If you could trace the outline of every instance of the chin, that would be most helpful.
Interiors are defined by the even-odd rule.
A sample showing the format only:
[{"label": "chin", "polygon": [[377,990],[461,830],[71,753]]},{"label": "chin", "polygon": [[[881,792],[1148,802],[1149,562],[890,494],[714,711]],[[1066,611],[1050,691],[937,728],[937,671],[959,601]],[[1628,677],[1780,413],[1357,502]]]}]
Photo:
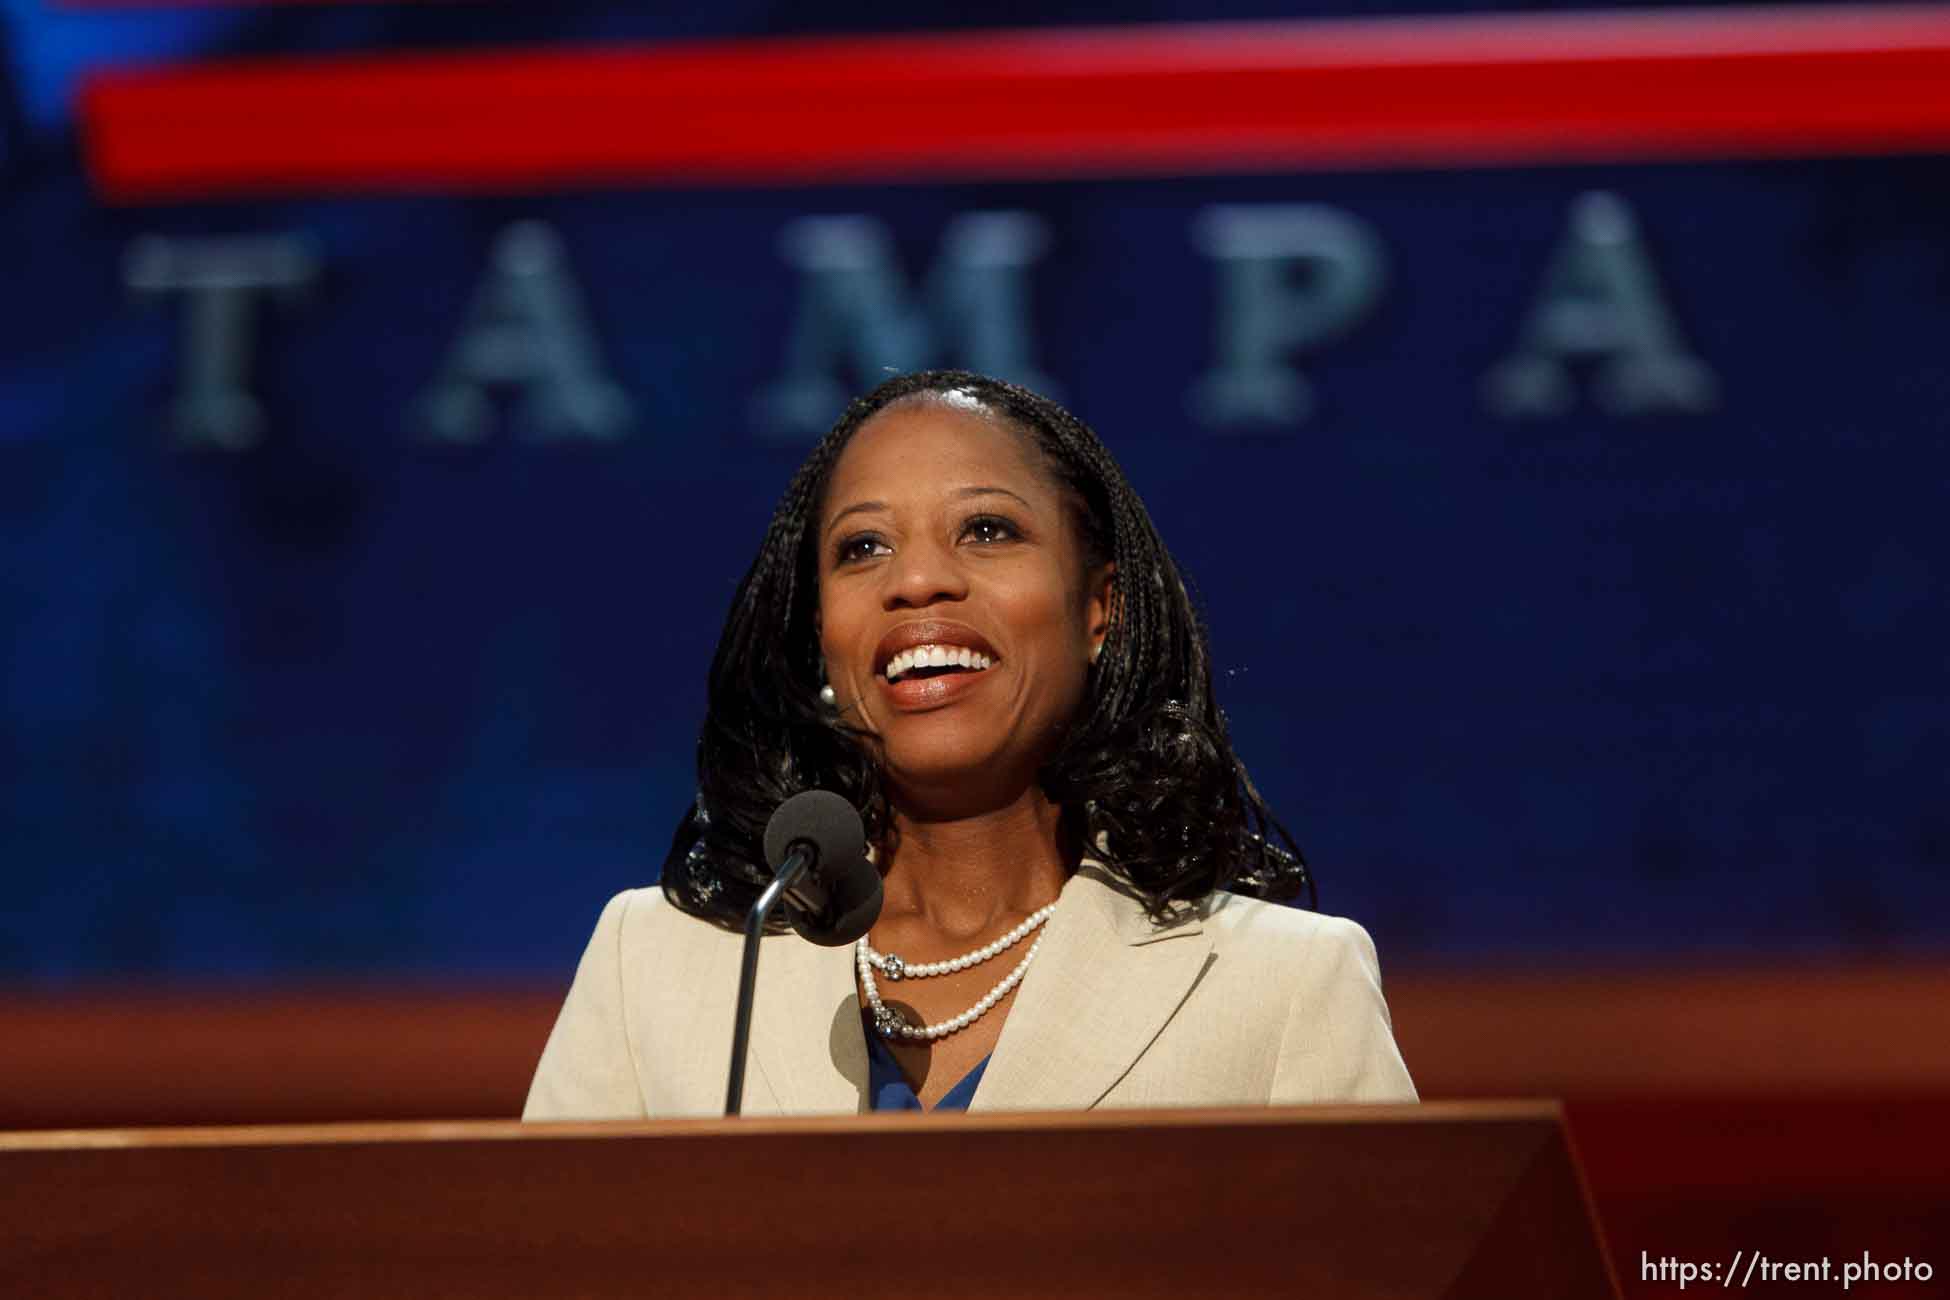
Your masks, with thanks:
[{"label": "chin", "polygon": [[994,743],[980,744],[959,728],[941,727],[935,735],[887,738],[885,756],[886,772],[893,783],[933,797],[945,793],[972,793],[992,785],[1009,768],[1005,747]]}]

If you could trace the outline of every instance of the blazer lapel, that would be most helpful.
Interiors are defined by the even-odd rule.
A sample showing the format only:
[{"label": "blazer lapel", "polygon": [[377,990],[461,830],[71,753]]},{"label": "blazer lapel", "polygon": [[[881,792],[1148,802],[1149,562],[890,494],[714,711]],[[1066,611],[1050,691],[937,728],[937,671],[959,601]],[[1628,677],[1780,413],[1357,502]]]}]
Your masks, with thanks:
[{"label": "blazer lapel", "polygon": [[1094,1106],[1130,1068],[1177,1010],[1205,965],[1212,944],[1200,911],[1189,909],[1171,924],[1157,927],[1145,914],[1141,903],[1098,864],[1086,859],[1064,888],[1059,904],[1046,926],[1043,946],[1019,987],[999,1041],[971,1103],[970,1110],[1076,1109]]},{"label": "blazer lapel", "polygon": [[852,947],[824,948],[790,934],[762,940],[753,1029],[754,1074],[761,1077],[784,1114],[857,1113],[863,1109],[869,1088],[865,1038],[857,1008]]}]

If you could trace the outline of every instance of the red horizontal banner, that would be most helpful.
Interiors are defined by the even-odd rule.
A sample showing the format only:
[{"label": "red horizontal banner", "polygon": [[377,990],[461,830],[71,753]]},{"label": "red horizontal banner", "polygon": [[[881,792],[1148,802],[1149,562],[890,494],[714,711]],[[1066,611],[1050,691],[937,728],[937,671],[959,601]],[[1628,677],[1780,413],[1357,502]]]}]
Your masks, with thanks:
[{"label": "red horizontal banner", "polygon": [[595,184],[759,184],[901,179],[1041,178],[1360,167],[1872,154],[1950,149],[1950,10],[1940,7],[1868,6],[1190,25],[839,39],[761,40],[520,52],[251,60],[99,75],[84,86],[82,112],[90,168],[101,194],[122,202],[266,193],[545,189]]}]

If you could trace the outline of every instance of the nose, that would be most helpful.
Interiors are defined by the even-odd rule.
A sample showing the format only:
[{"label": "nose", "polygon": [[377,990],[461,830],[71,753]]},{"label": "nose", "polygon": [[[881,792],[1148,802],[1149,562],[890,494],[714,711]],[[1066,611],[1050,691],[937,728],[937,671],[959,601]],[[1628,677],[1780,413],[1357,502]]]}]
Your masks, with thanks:
[{"label": "nose", "polygon": [[883,594],[884,607],[890,611],[905,608],[925,608],[944,601],[958,601],[965,598],[968,590],[965,572],[952,550],[939,544],[922,542],[903,547],[885,571],[887,576]]}]

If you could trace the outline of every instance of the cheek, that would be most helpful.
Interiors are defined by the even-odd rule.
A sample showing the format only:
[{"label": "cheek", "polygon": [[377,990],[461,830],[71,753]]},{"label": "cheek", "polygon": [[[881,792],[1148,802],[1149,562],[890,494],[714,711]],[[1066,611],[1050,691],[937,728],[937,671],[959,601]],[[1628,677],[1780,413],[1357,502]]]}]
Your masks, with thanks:
[{"label": "cheek", "polygon": [[1062,575],[1052,572],[1039,575],[1040,581],[1019,588],[1011,602],[1011,621],[1035,643],[1043,670],[1061,676],[1067,675],[1072,665],[1083,634],[1080,595],[1061,579]]},{"label": "cheek", "polygon": [[857,668],[863,673],[865,667],[854,662],[872,654],[870,641],[863,649],[862,616],[856,599],[851,599],[843,585],[821,580],[819,593],[818,638],[823,663],[827,666],[829,681],[844,676]]},{"label": "cheek", "polygon": [[846,624],[846,615],[843,603],[837,601],[828,583],[822,578],[819,584],[817,608],[815,614],[816,639],[823,664],[827,665],[829,678],[843,660],[841,635]]}]

